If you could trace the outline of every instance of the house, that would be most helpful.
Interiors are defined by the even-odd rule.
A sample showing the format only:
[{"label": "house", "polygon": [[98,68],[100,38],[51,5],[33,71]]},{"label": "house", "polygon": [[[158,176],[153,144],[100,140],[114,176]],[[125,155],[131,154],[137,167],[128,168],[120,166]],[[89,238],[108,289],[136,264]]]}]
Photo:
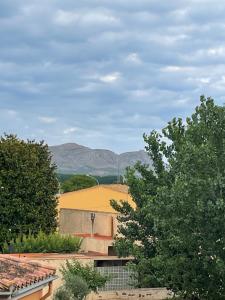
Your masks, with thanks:
[{"label": "house", "polygon": [[112,250],[113,237],[117,232],[118,221],[117,220],[117,212],[111,207],[110,202],[111,198],[118,201],[122,200],[127,201],[132,207],[136,207],[131,197],[128,192],[128,188],[126,185],[116,184],[112,184],[110,185],[100,185],[72,192],[62,194],[59,198],[59,229],[62,234],[74,234],[85,238],[82,245],[84,251],[92,251],[107,254]]},{"label": "house", "polygon": [[[4,255],[0,255],[0,299],[42,300],[47,299],[51,295],[52,291],[52,283],[57,277],[55,274],[57,269],[50,267],[46,266],[23,259],[14,257],[8,255]],[[45,292],[42,290],[47,287],[49,289]]]}]

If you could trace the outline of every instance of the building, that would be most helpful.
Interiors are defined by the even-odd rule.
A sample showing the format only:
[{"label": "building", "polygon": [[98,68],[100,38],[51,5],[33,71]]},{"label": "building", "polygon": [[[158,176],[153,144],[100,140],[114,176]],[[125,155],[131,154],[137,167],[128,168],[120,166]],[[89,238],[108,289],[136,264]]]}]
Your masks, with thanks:
[{"label": "building", "polygon": [[[44,266],[40,264],[29,261],[25,259],[18,258],[7,255],[0,255],[0,299],[31,300],[43,300],[48,298],[52,293],[52,282],[58,277],[54,274],[56,273],[56,269],[52,267]],[[44,293],[43,289],[48,287],[48,290]]]},{"label": "building", "polygon": [[134,203],[128,192],[128,188],[126,185],[116,184],[110,185],[99,185],[89,188],[67,193],[60,195],[59,202],[59,229],[62,234],[74,234],[84,238],[82,245],[83,251],[90,251],[99,252],[105,254],[110,254],[112,251],[112,246],[113,238],[117,231],[118,222],[117,221],[117,212],[111,207],[110,202],[111,198],[118,201],[122,200],[127,202],[134,208]]}]

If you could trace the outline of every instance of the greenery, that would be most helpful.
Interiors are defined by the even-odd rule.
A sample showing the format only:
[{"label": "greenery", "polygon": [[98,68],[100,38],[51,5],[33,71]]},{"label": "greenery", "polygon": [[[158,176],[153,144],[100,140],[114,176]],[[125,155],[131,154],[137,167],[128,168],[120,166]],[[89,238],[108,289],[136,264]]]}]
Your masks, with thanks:
[{"label": "greenery", "polygon": [[32,234],[24,235],[18,237],[14,240],[12,240],[8,243],[4,242],[2,249],[3,253],[60,253],[67,253],[78,252],[80,248],[81,242],[80,238],[68,235],[60,235],[59,233],[55,233],[45,234],[44,232],[40,231],[36,236]]},{"label": "greenery", "polygon": [[78,190],[91,187],[97,185],[97,180],[96,182],[95,178],[85,175],[74,175],[72,176],[61,184],[61,188],[62,192],[69,192]]},{"label": "greenery", "polygon": [[71,273],[67,273],[63,278],[64,282],[64,285],[59,288],[56,292],[54,296],[54,300],[81,300],[85,299],[85,298],[90,291],[89,292],[88,286],[84,279],[78,276]]},{"label": "greenery", "polygon": [[116,245],[119,254],[123,256],[130,254],[134,255],[135,261],[134,267],[137,272],[140,286],[150,286],[163,285],[172,290],[176,296],[187,299],[225,299],[225,224],[224,220],[225,206],[225,108],[214,104],[213,99],[202,96],[200,100],[200,104],[190,118],[187,118],[185,122],[180,118],[174,118],[160,134],[153,130],[149,136],[145,135],[146,149],[153,161],[154,170],[139,164],[133,169],[128,169],[127,180],[131,194],[137,206],[136,210],[132,209],[127,203],[118,204],[112,200],[113,207],[122,214],[119,219],[122,223],[119,229],[121,236],[117,238]]},{"label": "greenery", "polygon": [[1,226],[0,235],[0,245],[6,240],[8,241],[13,238],[15,238],[20,234],[31,232],[36,233],[40,230],[47,233],[55,231],[57,224],[57,204],[58,182],[55,171],[57,167],[51,161],[51,155],[47,145],[43,142],[27,141],[21,140],[13,135],[5,135],[0,138],[0,213],[0,222]]},{"label": "greenery", "polygon": [[53,299],[56,300],[76,300],[76,298],[74,298],[71,292],[72,291],[67,290],[63,285],[62,287],[58,288],[54,294]]},{"label": "greenery", "polygon": [[[114,175],[103,176],[99,176],[93,175],[94,179],[95,177],[99,183],[100,184],[113,184],[118,183],[118,176]],[[75,174],[64,174],[58,173],[57,176],[60,183],[63,184],[64,181],[71,178]],[[123,176],[120,175],[119,178],[119,183],[123,183]]]},{"label": "greenery", "polygon": [[83,265],[78,261],[77,260],[73,260],[71,261],[67,261],[65,266],[62,267],[61,271],[63,275],[64,279],[65,278],[71,274],[71,275],[81,277],[87,284],[89,290],[92,291],[97,292],[98,288],[104,287],[108,279],[108,278],[102,275],[94,269],[92,265],[89,264]]}]

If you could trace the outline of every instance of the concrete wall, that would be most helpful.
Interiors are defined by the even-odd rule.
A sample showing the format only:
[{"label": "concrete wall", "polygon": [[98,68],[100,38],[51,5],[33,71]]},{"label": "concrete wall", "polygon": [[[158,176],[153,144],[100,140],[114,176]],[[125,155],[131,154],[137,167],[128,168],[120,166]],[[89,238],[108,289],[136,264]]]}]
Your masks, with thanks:
[{"label": "concrete wall", "polygon": [[91,293],[93,294],[88,295],[87,300],[135,300],[139,299],[152,300],[164,300],[172,297],[171,293],[169,292],[164,288],[150,288],[148,289],[139,289],[127,290],[117,291],[111,292],[113,291],[107,292],[101,292],[98,294]]},{"label": "concrete wall", "polygon": [[[59,216],[59,229],[61,233],[66,234],[83,233],[87,233],[92,234],[92,228],[91,215],[92,211],[85,211],[73,209],[61,209]],[[95,218],[94,222],[93,233],[105,236],[111,236],[116,233],[117,229],[117,225],[116,214],[99,212],[95,212]]]},{"label": "concrete wall", "polygon": [[89,237],[87,237],[83,239],[81,246],[81,251],[83,251],[85,253],[90,252],[88,251],[97,252],[106,255],[108,255],[108,247],[112,245],[113,241],[114,240],[102,240],[98,239]]}]

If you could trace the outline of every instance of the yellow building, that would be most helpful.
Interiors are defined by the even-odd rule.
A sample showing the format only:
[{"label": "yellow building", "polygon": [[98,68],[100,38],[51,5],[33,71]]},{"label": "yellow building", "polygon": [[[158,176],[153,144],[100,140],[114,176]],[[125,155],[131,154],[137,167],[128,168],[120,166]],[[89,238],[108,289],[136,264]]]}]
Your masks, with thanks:
[{"label": "yellow building", "polygon": [[109,203],[111,199],[119,200],[123,200],[127,201],[133,206],[134,204],[131,197],[128,193],[128,188],[126,185],[116,184],[109,185],[100,185],[72,192],[65,193],[60,195],[59,202],[59,209],[73,209],[89,211],[101,212],[112,213],[116,213]]},{"label": "yellow building", "polygon": [[100,252],[105,254],[108,253],[109,246],[112,244],[112,240],[117,231],[117,212],[111,207],[110,202],[111,198],[118,201],[122,200],[126,201],[133,207],[135,206],[128,192],[128,187],[125,185],[114,184],[110,185],[99,185],[89,188],[63,194],[60,195],[59,200],[59,229],[61,233],[75,234],[86,238],[83,243],[83,251],[93,251]]}]

